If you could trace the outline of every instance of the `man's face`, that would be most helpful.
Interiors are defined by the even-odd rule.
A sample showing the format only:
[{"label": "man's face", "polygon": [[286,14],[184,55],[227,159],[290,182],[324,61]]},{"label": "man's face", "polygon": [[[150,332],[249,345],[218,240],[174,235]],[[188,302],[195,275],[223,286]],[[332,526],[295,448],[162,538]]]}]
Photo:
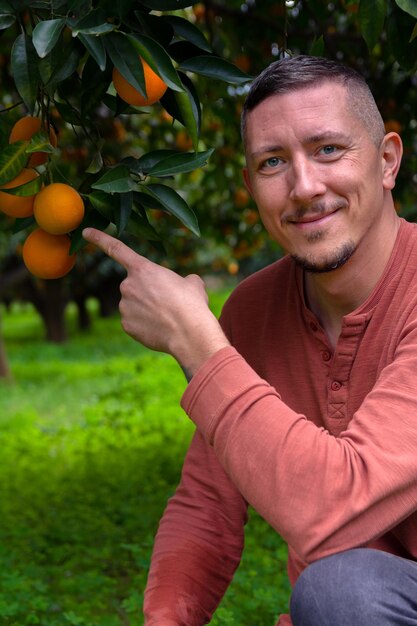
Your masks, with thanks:
[{"label": "man's face", "polygon": [[246,183],[257,205],[263,222],[270,235],[290,254],[308,270],[319,272],[328,271],[344,264],[361,245],[364,250],[382,211],[385,189],[390,187],[384,178],[383,148],[377,147],[368,134],[363,122],[349,110],[347,92],[342,85],[326,82],[317,86],[302,88],[291,93],[271,96],[249,113],[247,118],[245,148],[247,164],[244,174]]}]

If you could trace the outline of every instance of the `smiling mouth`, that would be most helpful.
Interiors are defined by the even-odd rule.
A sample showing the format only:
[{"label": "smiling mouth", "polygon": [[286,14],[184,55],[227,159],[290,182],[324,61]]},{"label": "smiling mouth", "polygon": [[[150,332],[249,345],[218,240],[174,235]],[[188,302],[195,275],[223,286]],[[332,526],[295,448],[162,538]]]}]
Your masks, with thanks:
[{"label": "smiling mouth", "polygon": [[307,227],[310,225],[321,225],[325,223],[341,209],[345,206],[340,204],[328,210],[310,214],[306,214],[298,216],[291,216],[286,219],[288,223],[301,228],[303,227]]}]

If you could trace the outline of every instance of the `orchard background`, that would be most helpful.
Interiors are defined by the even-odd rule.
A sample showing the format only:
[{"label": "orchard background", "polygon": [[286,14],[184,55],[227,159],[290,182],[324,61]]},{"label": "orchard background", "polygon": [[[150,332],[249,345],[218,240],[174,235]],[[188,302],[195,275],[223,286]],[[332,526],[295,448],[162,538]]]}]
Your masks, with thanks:
[{"label": "orchard background", "polygon": [[[286,54],[310,53],[340,60],[364,73],[373,91],[388,129],[400,132],[406,149],[395,192],[397,211],[408,220],[417,219],[417,0],[239,0],[175,0],[35,1],[0,0],[0,191],[23,199],[54,183],[65,183],[80,192],[86,209],[82,224],[70,232],[72,253],[76,253],[76,265],[64,278],[41,280],[29,273],[22,260],[22,246],[36,225],[33,217],[13,219],[0,211],[0,376],[3,380],[0,404],[0,439],[3,453],[0,471],[0,623],[8,626],[25,624],[99,626],[141,625],[140,604],[153,536],[166,499],[175,487],[191,429],[177,408],[184,382],[168,357],[150,355],[120,332],[117,314],[121,269],[80,238],[85,224],[108,229],[139,252],[182,273],[197,272],[208,278],[213,309],[218,313],[232,283],[277,258],[281,251],[267,238],[241,177],[243,161],[239,124],[242,103],[252,77],[272,61]],[[285,546],[253,513],[246,556],[213,624],[272,624],[277,613],[286,609]],[[145,108],[129,105],[117,94],[113,81],[114,67],[141,93],[145,86],[140,56],[168,87],[160,99]],[[28,115],[41,118],[43,128],[29,140],[8,143],[14,123]],[[44,155],[35,180],[10,192],[10,185],[35,152]]]}]

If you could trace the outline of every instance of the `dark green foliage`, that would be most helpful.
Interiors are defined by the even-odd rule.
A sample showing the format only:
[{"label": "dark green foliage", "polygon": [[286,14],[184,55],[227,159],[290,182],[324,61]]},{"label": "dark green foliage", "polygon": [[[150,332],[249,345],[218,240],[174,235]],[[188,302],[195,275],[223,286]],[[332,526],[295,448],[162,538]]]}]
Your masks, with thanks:
[{"label": "dark green foliage", "polygon": [[[0,469],[0,622],[3,626],[25,626],[31,624],[46,626],[138,626],[142,624],[141,604],[154,533],[168,497],[172,494],[178,481],[183,458],[194,428],[179,408],[179,401],[186,384],[182,372],[171,358],[147,352],[122,332],[118,317],[109,320],[95,319],[93,334],[79,335],[73,329],[72,315],[68,318],[71,340],[64,346],[43,344],[41,324],[29,308],[20,312],[15,309],[13,315],[4,314],[4,333],[16,384],[2,387],[0,401],[0,443],[2,454]],[[286,609],[288,594],[285,569],[286,547],[272,530],[252,512],[244,560],[212,624],[268,625],[273,623],[278,612]],[[217,294],[211,301],[217,313],[224,297]]]}]

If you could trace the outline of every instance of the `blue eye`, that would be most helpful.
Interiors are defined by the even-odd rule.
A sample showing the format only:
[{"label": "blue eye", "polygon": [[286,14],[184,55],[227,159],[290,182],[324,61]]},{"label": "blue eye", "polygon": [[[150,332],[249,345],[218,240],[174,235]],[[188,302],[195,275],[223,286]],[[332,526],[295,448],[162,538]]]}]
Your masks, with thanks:
[{"label": "blue eye", "polygon": [[269,157],[265,162],[265,166],[272,168],[277,167],[280,163],[281,161],[282,160],[277,157]]},{"label": "blue eye", "polygon": [[330,155],[334,153],[337,149],[337,147],[332,145],[329,145],[325,146],[321,149],[322,153],[326,155]]}]

